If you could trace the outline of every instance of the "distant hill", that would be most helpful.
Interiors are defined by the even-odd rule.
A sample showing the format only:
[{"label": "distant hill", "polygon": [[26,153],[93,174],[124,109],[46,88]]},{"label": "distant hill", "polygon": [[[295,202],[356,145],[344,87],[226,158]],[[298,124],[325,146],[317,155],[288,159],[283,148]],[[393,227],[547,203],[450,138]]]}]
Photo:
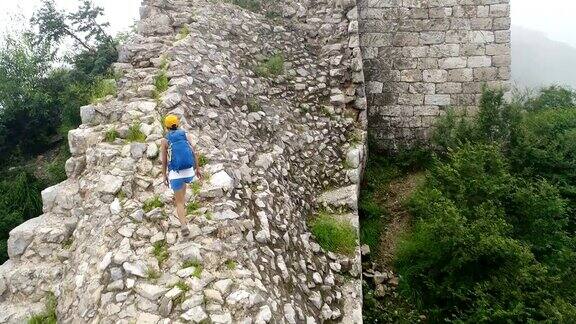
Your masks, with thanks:
[{"label": "distant hill", "polygon": [[576,89],[576,48],[564,43],[555,41],[550,39],[543,33],[517,26],[512,26],[512,78],[519,87],[540,87],[544,85],[558,84],[570,86]]}]

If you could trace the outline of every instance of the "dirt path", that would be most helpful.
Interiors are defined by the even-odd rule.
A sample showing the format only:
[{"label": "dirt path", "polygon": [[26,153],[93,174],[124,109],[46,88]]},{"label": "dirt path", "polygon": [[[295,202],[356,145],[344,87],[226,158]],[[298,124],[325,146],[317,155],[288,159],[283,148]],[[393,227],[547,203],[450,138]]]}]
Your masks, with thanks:
[{"label": "dirt path", "polygon": [[378,258],[378,263],[386,267],[390,267],[395,254],[398,241],[402,234],[409,230],[411,221],[411,217],[405,206],[406,201],[424,179],[424,174],[423,172],[409,174],[390,183],[388,192],[385,201],[386,210],[389,212],[389,220],[380,238]]}]

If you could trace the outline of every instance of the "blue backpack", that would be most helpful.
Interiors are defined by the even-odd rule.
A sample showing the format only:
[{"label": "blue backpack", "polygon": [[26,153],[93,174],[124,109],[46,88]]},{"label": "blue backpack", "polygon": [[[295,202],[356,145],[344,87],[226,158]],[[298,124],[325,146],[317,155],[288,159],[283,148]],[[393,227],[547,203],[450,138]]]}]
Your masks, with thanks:
[{"label": "blue backpack", "polygon": [[185,131],[181,130],[175,130],[167,132],[166,138],[169,144],[170,156],[169,169],[174,171],[178,171],[191,168],[195,166],[196,162],[195,157],[190,144],[187,139]]}]

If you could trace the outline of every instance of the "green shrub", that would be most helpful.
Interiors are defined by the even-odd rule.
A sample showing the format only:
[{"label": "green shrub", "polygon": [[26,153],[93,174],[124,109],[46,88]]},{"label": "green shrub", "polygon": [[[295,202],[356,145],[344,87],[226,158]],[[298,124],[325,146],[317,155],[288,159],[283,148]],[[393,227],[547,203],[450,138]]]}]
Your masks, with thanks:
[{"label": "green shrub", "polygon": [[156,208],[160,208],[164,207],[165,204],[161,201],[159,196],[154,196],[145,201],[143,207],[144,212],[149,212],[154,209]]},{"label": "green shrub", "polygon": [[104,140],[109,143],[111,143],[115,141],[119,136],[119,135],[118,131],[114,128],[113,128],[109,130],[105,133],[105,135]]},{"label": "green shrub", "polygon": [[543,177],[560,187],[563,196],[572,201],[576,200],[576,155],[576,109],[571,108],[567,109],[558,109],[540,110],[527,115],[519,128],[511,145],[511,163],[514,168],[531,177]]},{"label": "green shrub", "polygon": [[357,233],[355,228],[347,221],[337,219],[333,216],[322,213],[310,222],[310,229],[317,241],[325,250],[343,254],[350,255],[354,253],[357,246]]},{"label": "green shrub", "polygon": [[107,96],[111,95],[116,97],[117,89],[116,80],[112,79],[98,79],[94,84],[92,88],[90,103],[96,103]]},{"label": "green shrub", "polygon": [[42,314],[35,315],[28,319],[28,324],[57,324],[58,322],[56,311],[57,305],[57,298],[51,293],[46,296],[45,306],[45,310]]},{"label": "green shrub", "polygon": [[481,100],[478,114],[473,117],[467,117],[459,116],[451,109],[446,115],[437,122],[437,126],[432,136],[432,142],[436,149],[442,153],[456,149],[467,143],[506,144],[510,142],[521,118],[521,114],[517,106],[505,105],[503,91],[485,88]]},{"label": "green shrub", "polygon": [[523,103],[525,107],[529,110],[541,110],[561,108],[563,109],[568,108],[576,108],[576,93],[574,90],[565,88],[558,86],[551,86],[549,87],[540,89],[537,96],[533,98],[529,98]]},{"label": "green shrub", "polygon": [[49,186],[54,185],[61,182],[66,180],[67,176],[65,166],[67,159],[71,156],[69,152],[67,147],[63,147],[53,159],[51,162],[47,164],[46,169],[48,175],[47,180]]},{"label": "green shrub", "polygon": [[255,68],[255,72],[258,77],[267,77],[278,76],[284,72],[284,58],[283,54],[274,54],[261,63]]},{"label": "green shrub", "polygon": [[576,281],[569,273],[574,267],[561,264],[567,255],[574,255],[574,242],[566,231],[567,211],[557,189],[545,181],[522,180],[513,176],[499,145],[468,144],[448,155],[448,160],[433,166],[428,175],[425,185],[415,193],[410,202],[411,213],[417,218],[413,231],[400,242],[396,258],[396,268],[401,277],[401,288],[405,296],[410,296],[428,312],[432,322],[443,321],[449,318],[469,322],[523,322],[548,318],[550,309],[544,309],[541,302],[555,295],[566,301],[576,301],[574,293],[559,293],[553,283],[560,277],[565,279],[564,285],[573,286]]},{"label": "green shrub", "polygon": [[156,258],[157,259],[159,264],[162,265],[169,257],[168,247],[166,241],[162,240],[158,241],[153,244],[153,254]]},{"label": "green shrub", "polygon": [[146,135],[140,130],[141,124],[137,123],[135,123],[129,127],[128,132],[126,139],[130,142],[145,142],[146,138]]}]

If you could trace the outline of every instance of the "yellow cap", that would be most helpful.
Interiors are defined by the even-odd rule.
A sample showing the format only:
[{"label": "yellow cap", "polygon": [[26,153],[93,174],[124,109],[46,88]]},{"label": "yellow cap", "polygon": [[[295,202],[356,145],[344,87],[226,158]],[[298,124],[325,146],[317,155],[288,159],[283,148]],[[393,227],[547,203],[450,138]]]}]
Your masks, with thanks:
[{"label": "yellow cap", "polygon": [[165,126],[166,128],[170,129],[174,126],[178,126],[179,124],[179,120],[177,116],[173,115],[169,115],[165,117],[165,122],[164,120]]}]

